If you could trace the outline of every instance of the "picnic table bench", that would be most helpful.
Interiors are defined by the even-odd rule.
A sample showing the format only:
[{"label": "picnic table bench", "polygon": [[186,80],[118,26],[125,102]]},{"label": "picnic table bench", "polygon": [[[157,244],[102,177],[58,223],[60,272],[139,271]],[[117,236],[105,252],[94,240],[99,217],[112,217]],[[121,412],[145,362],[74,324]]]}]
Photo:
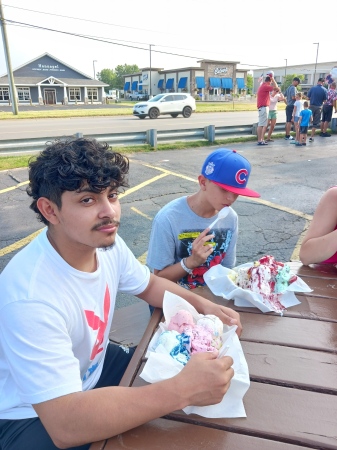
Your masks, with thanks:
[{"label": "picnic table bench", "polygon": [[[329,265],[302,266],[298,261],[289,265],[314,291],[310,293],[296,294],[302,304],[292,307],[281,316],[273,313],[264,314],[254,308],[235,307],[232,301],[225,303],[240,312],[243,326],[241,341],[250,372],[251,384],[244,398],[247,417],[231,419],[211,419],[192,414],[187,416],[183,411],[177,411],[104,441],[92,444],[91,450],[133,448],[140,450],[181,448],[190,450],[220,448],[234,450],[250,449],[254,450],[337,449],[337,270]],[[124,386],[139,386],[147,384],[139,376],[145,361],[144,357],[148,343],[162,317],[162,310],[155,310],[121,383]],[[217,303],[223,303],[224,299],[214,296],[206,286],[196,291],[201,295]]]}]

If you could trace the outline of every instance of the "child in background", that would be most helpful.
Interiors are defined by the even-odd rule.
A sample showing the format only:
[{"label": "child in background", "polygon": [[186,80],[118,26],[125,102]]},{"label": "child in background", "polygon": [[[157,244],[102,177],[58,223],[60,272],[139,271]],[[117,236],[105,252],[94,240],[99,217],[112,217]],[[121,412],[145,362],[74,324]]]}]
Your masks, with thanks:
[{"label": "child in background", "polygon": [[292,119],[293,120],[296,133],[296,136],[295,141],[290,142],[295,144],[300,143],[300,137],[299,120],[300,114],[303,109],[302,93],[298,92],[295,97],[296,97],[296,101],[295,101]]},{"label": "child in background", "polygon": [[303,105],[304,109],[301,111],[298,123],[299,128],[300,132],[299,141],[296,145],[299,146],[306,145],[307,134],[309,123],[312,123],[312,112],[308,107],[309,105],[307,101],[304,101]]},{"label": "child in background", "polygon": [[[273,142],[273,139],[271,139],[271,136],[275,126],[277,119],[277,106],[278,102],[282,101],[286,102],[285,98],[278,87],[274,87],[273,91],[270,94],[270,102],[268,119],[268,123],[266,131],[268,133],[266,141],[269,142]],[[268,131],[268,127],[269,127],[269,131]]]}]

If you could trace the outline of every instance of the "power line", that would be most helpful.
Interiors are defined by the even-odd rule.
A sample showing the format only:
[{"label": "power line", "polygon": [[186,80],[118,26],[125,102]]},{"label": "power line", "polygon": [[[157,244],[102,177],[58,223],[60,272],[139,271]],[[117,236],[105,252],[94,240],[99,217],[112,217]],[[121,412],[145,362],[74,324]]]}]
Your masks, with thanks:
[{"label": "power line", "polygon": [[[164,32],[146,29],[121,25],[98,21],[87,19],[64,15],[33,10],[26,8],[18,7],[10,5],[4,4],[4,6],[16,9],[47,15],[87,22],[112,26],[123,28],[136,30],[147,31],[155,33],[168,34],[173,34]],[[166,52],[161,52],[157,50],[153,50],[154,52],[166,54],[174,56],[178,56],[190,58],[195,59],[200,59],[197,57],[189,56]],[[183,50],[197,51],[197,50],[186,48],[165,46],[165,45],[156,44],[155,47],[171,48],[175,48]],[[261,65],[241,63],[239,64],[241,65],[260,68],[265,67],[270,67],[267,65]],[[114,41],[125,42],[129,42],[144,45],[148,45],[148,43],[139,42],[124,40],[114,39]],[[84,35],[80,35],[72,34],[75,36],[82,37],[87,37]],[[39,27],[27,24],[26,26],[30,27],[34,27],[38,28]],[[62,31],[54,30],[50,29],[50,31],[60,32]],[[220,54],[217,52],[209,52],[215,54]],[[46,28],[40,27],[41,30]],[[136,47],[130,47],[133,48],[138,48]],[[102,37],[98,39],[103,39]]]},{"label": "power line", "polygon": [[120,25],[104,22],[81,18],[52,13],[42,12],[44,11],[38,11],[20,7],[4,4],[3,6],[22,10],[36,13],[41,14],[48,15],[75,20],[88,22],[106,25],[129,29],[137,30],[142,31],[147,31],[156,33],[167,34],[173,34],[160,31],[156,31],[152,30]]}]

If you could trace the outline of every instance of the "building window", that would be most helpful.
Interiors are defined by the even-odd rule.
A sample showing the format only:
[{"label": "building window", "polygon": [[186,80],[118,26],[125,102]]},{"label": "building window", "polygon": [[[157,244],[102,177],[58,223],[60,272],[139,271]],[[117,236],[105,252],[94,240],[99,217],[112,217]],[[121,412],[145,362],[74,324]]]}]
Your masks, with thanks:
[{"label": "building window", "polygon": [[98,101],[98,89],[96,88],[89,88],[87,89],[88,95],[88,100]]},{"label": "building window", "polygon": [[8,101],[9,99],[9,88],[0,88],[0,102],[1,100],[4,101]]},{"label": "building window", "polygon": [[69,100],[72,101],[80,101],[81,99],[81,93],[80,88],[69,88]]},{"label": "building window", "polygon": [[30,88],[26,87],[18,87],[17,89],[17,93],[19,101],[29,101],[30,99]]}]

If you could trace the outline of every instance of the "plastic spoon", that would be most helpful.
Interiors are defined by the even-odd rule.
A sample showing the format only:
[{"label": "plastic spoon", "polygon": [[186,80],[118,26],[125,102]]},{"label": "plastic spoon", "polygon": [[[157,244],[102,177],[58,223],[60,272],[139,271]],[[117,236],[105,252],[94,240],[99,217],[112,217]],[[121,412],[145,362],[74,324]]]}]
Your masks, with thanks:
[{"label": "plastic spoon", "polygon": [[220,210],[218,214],[218,216],[208,228],[211,229],[216,224],[218,220],[223,219],[228,215],[229,211],[229,208],[230,207],[226,206]]}]

